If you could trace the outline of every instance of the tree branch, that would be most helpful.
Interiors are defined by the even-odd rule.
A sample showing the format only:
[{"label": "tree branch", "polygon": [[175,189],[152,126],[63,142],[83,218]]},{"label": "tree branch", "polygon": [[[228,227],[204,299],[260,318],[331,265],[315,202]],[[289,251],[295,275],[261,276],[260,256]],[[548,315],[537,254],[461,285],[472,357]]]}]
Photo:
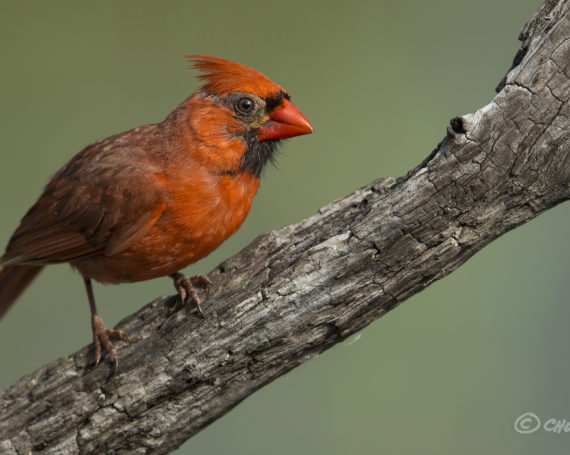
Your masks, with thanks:
[{"label": "tree branch", "polygon": [[132,345],[118,344],[121,363],[118,375],[106,361],[94,369],[92,347],[87,347],[66,358],[58,360],[21,379],[0,394],[0,453],[23,454],[35,450],[45,453],[134,454],[170,452],[262,386],[356,332],[440,278],[444,277],[496,238],[570,197],[569,129],[570,65],[570,0],[547,0],[521,32],[522,47],[493,101],[475,113],[452,119],[445,138],[423,163],[398,180],[382,179],[320,209],[317,214],[297,224],[261,236],[237,255],[220,265],[208,275],[216,284],[207,297],[205,322],[184,309],[173,310],[174,298],[160,298],[123,320],[118,326],[136,339]]}]

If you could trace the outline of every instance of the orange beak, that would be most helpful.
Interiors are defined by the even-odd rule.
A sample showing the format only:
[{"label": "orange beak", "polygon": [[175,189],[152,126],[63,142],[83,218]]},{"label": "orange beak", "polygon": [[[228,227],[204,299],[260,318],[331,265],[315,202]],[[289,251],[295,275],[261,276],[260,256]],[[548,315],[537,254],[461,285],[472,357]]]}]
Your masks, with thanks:
[{"label": "orange beak", "polygon": [[258,137],[260,141],[271,139],[283,139],[313,133],[313,127],[307,119],[295,105],[286,99],[283,99],[282,106],[275,110],[270,116],[270,120],[265,126],[261,127],[260,132]]}]

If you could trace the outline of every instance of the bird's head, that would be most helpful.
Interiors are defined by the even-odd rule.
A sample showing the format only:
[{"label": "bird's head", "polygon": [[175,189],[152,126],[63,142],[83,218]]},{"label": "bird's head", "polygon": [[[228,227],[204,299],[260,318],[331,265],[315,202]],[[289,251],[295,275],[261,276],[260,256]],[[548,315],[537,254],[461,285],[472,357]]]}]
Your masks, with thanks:
[{"label": "bird's head", "polygon": [[244,142],[245,151],[242,157],[243,167],[258,177],[263,166],[272,155],[279,140],[312,133],[313,129],[309,121],[290,100],[290,95],[281,87],[273,82],[262,73],[239,64],[218,58],[200,55],[189,55],[194,68],[202,72],[199,78],[205,81],[200,91],[202,97],[212,100],[225,111],[223,117],[225,132],[239,137]]}]

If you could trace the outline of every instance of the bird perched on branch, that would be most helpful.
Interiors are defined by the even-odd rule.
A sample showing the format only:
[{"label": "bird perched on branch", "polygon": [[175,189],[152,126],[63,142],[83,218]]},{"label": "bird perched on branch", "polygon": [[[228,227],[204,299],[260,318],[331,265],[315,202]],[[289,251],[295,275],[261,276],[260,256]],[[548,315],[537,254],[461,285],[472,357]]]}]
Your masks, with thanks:
[{"label": "bird perched on branch", "polygon": [[12,237],[0,262],[0,315],[1,317],[46,265],[67,262],[81,273],[85,283],[90,307],[96,365],[100,361],[103,348],[111,361],[117,366],[117,354],[110,338],[129,339],[123,331],[107,329],[96,309],[91,280],[106,283],[134,282],[165,276],[171,276],[182,301],[193,303],[203,315],[194,284],[212,284],[207,277],[200,275],[189,279],[178,271],[209,254],[240,227],[248,213],[259,186],[262,168],[272,157],[280,140],[313,132],[311,124],[292,103],[288,93],[261,73],[236,63],[213,57],[194,55],[188,56],[205,84],[184,101],[161,123],[146,125],[98,141],[86,147],[55,174],[36,203],[26,214]]}]

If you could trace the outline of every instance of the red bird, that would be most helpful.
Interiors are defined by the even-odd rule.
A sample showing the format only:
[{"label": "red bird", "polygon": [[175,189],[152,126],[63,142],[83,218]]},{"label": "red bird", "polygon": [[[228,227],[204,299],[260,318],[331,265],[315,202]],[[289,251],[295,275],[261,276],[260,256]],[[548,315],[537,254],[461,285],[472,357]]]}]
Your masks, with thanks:
[{"label": "red bird", "polygon": [[146,125],[98,141],[86,147],[55,174],[36,203],[27,213],[14,233],[0,262],[0,318],[47,264],[68,262],[83,275],[90,306],[96,365],[100,360],[103,347],[107,351],[110,361],[117,365],[117,354],[110,338],[128,339],[124,332],[107,328],[98,314],[93,295],[91,280],[106,283],[134,282],[165,276],[171,277],[183,302],[192,302],[203,315],[194,284],[212,284],[205,276],[187,278],[178,271],[209,254],[237,230],[246,218],[259,186],[262,168],[272,158],[280,139],[313,133],[312,125],[291,102],[289,93],[261,73],[236,63],[214,57],[191,55],[193,67],[205,73],[199,76],[206,83],[182,103],[161,123]]}]

